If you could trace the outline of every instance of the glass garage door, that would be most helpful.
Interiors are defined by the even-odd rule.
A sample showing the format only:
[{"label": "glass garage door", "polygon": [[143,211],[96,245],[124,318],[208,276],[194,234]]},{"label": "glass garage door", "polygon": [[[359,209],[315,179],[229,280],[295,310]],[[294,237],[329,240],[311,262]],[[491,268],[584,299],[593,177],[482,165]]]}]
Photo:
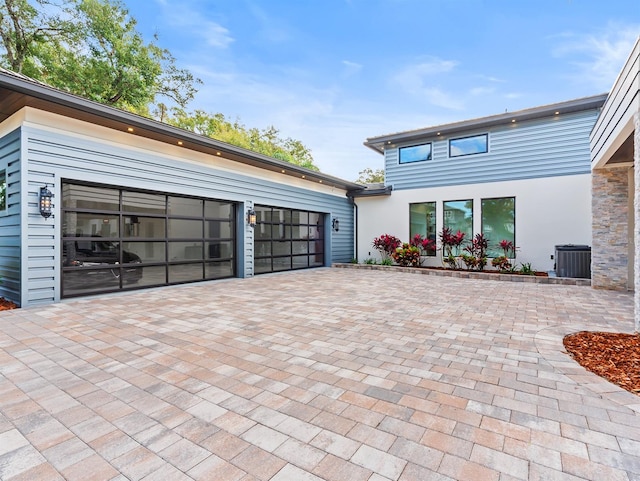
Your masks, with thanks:
[{"label": "glass garage door", "polygon": [[223,278],[235,276],[235,210],[235,204],[229,202],[83,184],[63,183],[62,192],[63,237],[62,256],[62,298],[104,292]]},{"label": "glass garage door", "polygon": [[324,266],[324,214],[312,212],[263,206],[255,206],[257,221],[254,231],[255,250],[254,255],[254,270],[256,274]]}]

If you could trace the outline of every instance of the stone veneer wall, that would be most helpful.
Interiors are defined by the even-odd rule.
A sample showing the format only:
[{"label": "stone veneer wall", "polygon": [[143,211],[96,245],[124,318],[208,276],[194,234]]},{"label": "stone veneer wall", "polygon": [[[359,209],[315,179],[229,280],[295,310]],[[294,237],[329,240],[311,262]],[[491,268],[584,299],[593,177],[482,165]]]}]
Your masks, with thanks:
[{"label": "stone veneer wall", "polygon": [[628,286],[629,212],[629,168],[624,166],[619,168],[597,169],[592,170],[592,258],[591,262],[592,280],[592,286],[596,288],[627,290]]}]

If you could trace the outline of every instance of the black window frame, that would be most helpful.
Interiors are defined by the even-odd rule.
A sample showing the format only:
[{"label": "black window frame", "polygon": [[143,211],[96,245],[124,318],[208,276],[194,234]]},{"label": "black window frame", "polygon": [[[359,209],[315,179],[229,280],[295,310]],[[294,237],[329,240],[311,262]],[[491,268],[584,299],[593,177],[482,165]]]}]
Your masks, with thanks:
[{"label": "black window frame", "polygon": [[[411,164],[421,162],[425,162],[429,161],[433,159],[433,142],[426,142],[424,143],[411,145],[400,147],[398,149],[398,163],[401,165]],[[402,161],[402,154],[403,150],[411,149],[421,147],[429,145],[429,153],[427,158],[407,161]]]},{"label": "black window frame", "polygon": [[428,224],[429,220],[427,218],[425,233],[423,236],[422,232],[415,232],[412,227],[413,226],[412,219],[412,206],[429,204],[433,206],[433,227],[434,235],[432,239],[434,242],[434,248],[433,248],[426,252],[426,256],[431,257],[435,257],[437,254],[436,244],[437,242],[437,201],[428,201],[426,202],[413,202],[409,204],[409,223],[410,239],[414,238],[415,234],[420,234],[424,238],[428,238]]},{"label": "black window frame", "polygon": [[[507,256],[511,259],[515,259],[517,255],[515,248],[517,236],[516,227],[516,195],[511,196],[505,196],[481,198],[480,202],[481,216],[481,231],[484,235],[485,226],[484,201],[513,199],[513,243],[514,249],[511,256]],[[496,257],[504,254],[498,246],[497,248],[498,243],[504,239],[497,239],[489,237],[490,245],[488,252],[490,254],[497,252],[497,256],[488,255],[490,257]]]},{"label": "black window frame", "polygon": [[[471,217],[470,221],[471,229],[471,233],[465,232],[465,236],[468,234],[469,236],[465,238],[465,242],[472,240],[474,235],[474,218],[475,214],[474,209],[474,205],[475,203],[473,198],[467,199],[448,200],[442,201],[443,229],[449,227],[447,224],[446,215],[447,211],[446,206],[447,203],[460,202],[470,202],[470,207]],[[455,234],[460,229],[453,230],[452,228],[452,233]],[[460,248],[456,255],[459,255],[461,252],[461,248]]]},{"label": "black window frame", "polygon": [[[325,227],[326,214],[321,212],[256,204],[255,210],[261,212],[269,212],[269,220],[264,220],[259,215],[254,231],[254,273],[257,275],[303,269],[321,267],[325,265],[327,253],[325,247],[327,233]],[[311,228],[315,227],[322,236],[315,238],[294,237],[294,227],[301,227]],[[280,245],[289,244],[289,254],[276,254],[274,247]],[[293,248],[296,243],[301,244],[307,242],[307,248],[305,253],[294,253]],[[294,213],[307,215],[307,223],[293,223]],[[283,212],[285,217],[283,222],[274,221],[274,212]],[[268,254],[261,255],[260,250],[261,245],[269,246]],[[319,217],[319,223],[311,223],[310,217],[313,213]],[[274,236],[274,230],[276,226],[282,230],[283,236]],[[307,257],[306,266],[295,262]],[[268,262],[270,268],[266,271],[261,267]],[[270,236],[258,235],[263,231],[270,232]],[[316,261],[312,265],[311,256],[315,256]],[[313,253],[311,249],[311,243],[315,244]],[[320,254],[321,260],[317,260]],[[286,264],[288,268],[282,268]],[[317,250],[318,246],[322,250]]]},{"label": "black window frame", "polygon": [[[484,133],[482,134],[477,134],[460,137],[452,138],[448,139],[448,150],[449,158],[455,158],[468,156],[475,155],[480,155],[485,154],[489,152],[489,133]],[[485,150],[483,151],[474,152],[455,155],[452,154],[452,142],[459,140],[463,140],[477,138],[485,137]]]},{"label": "black window frame", "polygon": [[[63,229],[60,258],[64,261],[65,257],[64,250],[68,242],[84,242],[98,240],[118,244],[118,263],[114,264],[86,267],[63,264],[60,282],[62,299],[82,296],[204,281],[209,280],[236,277],[238,272],[237,245],[237,202],[227,200],[177,194],[96,183],[78,181],[71,179],[63,179],[61,183],[63,187],[61,214],[64,220],[66,213],[89,214],[118,217],[118,236],[98,237],[91,234],[65,234]],[[111,190],[118,193],[118,210],[108,209],[64,206],[65,185],[92,187]],[[109,272],[118,280],[117,287],[70,293],[65,293],[65,273],[94,272]],[[164,243],[164,261],[124,262],[124,243]],[[125,193],[141,193],[164,197],[164,213],[154,213],[125,209],[123,200]],[[135,217],[162,219],[164,224],[164,231],[161,236],[135,236],[125,235],[126,219]],[[125,285],[126,273],[136,269],[148,268],[164,267],[164,280],[142,285]],[[201,242],[202,258],[171,260],[169,256],[169,242]],[[201,236],[169,237],[169,219],[201,220]],[[169,215],[169,201],[172,197],[198,200],[202,202],[201,215]],[[198,265],[202,272],[202,278],[173,281],[170,276],[171,266]],[[227,257],[213,259],[206,254],[205,247],[213,242],[230,242],[232,246],[231,251]],[[205,226],[216,221],[231,223],[230,233],[231,237],[213,237],[205,232]],[[207,202],[217,202],[230,205],[230,218],[222,218],[206,215]],[[213,264],[228,265],[232,265],[230,275],[215,277],[207,276],[208,271]]]},{"label": "black window frame", "polygon": [[0,169],[0,215],[5,214],[7,210],[8,205],[7,204],[7,173],[6,169]]}]

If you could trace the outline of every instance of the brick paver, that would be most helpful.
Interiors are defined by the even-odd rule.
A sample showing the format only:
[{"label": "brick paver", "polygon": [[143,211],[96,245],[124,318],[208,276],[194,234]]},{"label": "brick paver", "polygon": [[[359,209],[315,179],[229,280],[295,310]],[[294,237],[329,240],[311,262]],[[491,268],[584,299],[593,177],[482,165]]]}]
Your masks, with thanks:
[{"label": "brick paver", "polygon": [[69,479],[121,480],[140,479],[317,481],[594,479],[640,480],[640,398],[585,371],[565,355],[561,337],[582,329],[633,331],[633,302],[631,294],[580,287],[422,276],[401,272],[319,269],[174,287],[86,299],[0,313],[0,479],[7,481]]}]

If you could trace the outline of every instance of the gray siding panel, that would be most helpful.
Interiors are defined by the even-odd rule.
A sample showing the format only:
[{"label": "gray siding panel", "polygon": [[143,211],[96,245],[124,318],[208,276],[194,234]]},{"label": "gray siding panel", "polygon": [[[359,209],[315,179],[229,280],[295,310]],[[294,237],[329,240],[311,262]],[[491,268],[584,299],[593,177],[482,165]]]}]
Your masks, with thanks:
[{"label": "gray siding panel", "polygon": [[625,65],[619,75],[613,88],[602,109],[602,113],[591,134],[592,160],[599,160],[611,143],[616,140],[615,135],[618,129],[623,127],[626,122],[633,121],[633,115],[640,106],[640,40],[638,40]]},{"label": "gray siding panel", "polygon": [[[398,164],[398,147],[386,149],[385,155],[386,183],[396,190],[514,180],[589,173],[590,166],[589,134],[597,118],[598,110],[563,115],[553,118],[518,123],[489,130],[489,153],[448,158],[448,138],[424,139],[433,143],[433,160],[408,164]],[[467,135],[481,134],[488,131],[473,131]]]},{"label": "gray siding panel", "polygon": [[20,304],[21,280],[21,222],[20,179],[21,175],[20,150],[21,140],[20,131],[16,130],[0,139],[0,170],[6,170],[7,192],[7,211],[0,216],[0,295],[15,302]]},{"label": "gray siding panel", "polygon": [[[62,180],[86,181],[133,188],[234,201],[248,206],[252,203],[321,212],[340,219],[340,230],[331,234],[331,262],[347,262],[353,257],[353,218],[351,204],[344,191],[333,195],[217,169],[200,164],[171,159],[151,153],[113,146],[32,128],[24,128],[28,141],[29,215],[29,237],[25,247],[28,251],[29,281],[29,302],[53,302],[56,298],[58,289],[56,275],[59,270],[59,255],[56,239],[60,234],[60,218],[56,217],[46,220],[38,215],[37,198],[39,187],[47,183],[58,197]],[[245,232],[237,253],[252,259],[253,247],[252,233]],[[254,270],[240,261],[238,276],[251,276]],[[54,198],[54,203],[60,204],[61,199]],[[55,205],[55,211],[59,213],[60,205]]]}]

